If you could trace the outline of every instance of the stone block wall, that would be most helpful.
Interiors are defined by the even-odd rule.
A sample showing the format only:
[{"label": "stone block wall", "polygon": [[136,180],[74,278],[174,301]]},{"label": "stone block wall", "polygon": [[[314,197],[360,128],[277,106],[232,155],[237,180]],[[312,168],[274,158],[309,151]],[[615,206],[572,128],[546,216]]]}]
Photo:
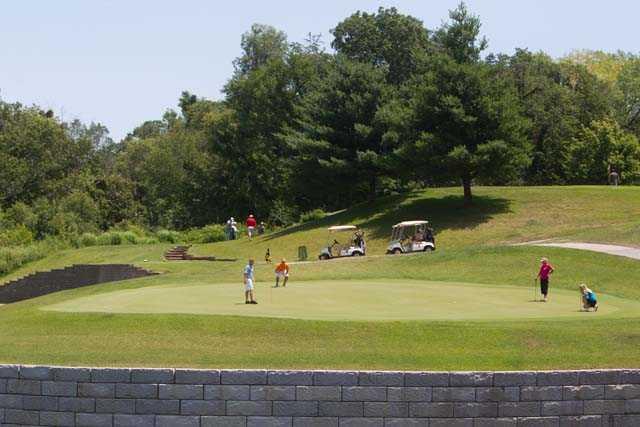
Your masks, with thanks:
[{"label": "stone block wall", "polygon": [[125,280],[157,274],[142,268],[127,264],[82,264],[44,272],[38,272],[19,279],[14,280],[0,286],[0,303],[5,304],[32,298],[63,290],[70,289],[115,281]]},{"label": "stone block wall", "polygon": [[395,372],[226,370],[89,368],[0,365],[0,425],[93,426],[244,426],[330,426],[334,427],[377,426],[465,426],[640,426],[640,370],[512,372]]}]

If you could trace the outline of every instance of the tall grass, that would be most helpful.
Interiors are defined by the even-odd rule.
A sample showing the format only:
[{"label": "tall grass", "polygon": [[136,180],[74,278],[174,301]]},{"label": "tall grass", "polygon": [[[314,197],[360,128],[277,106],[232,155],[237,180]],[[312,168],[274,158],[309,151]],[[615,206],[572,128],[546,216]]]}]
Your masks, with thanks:
[{"label": "tall grass", "polygon": [[25,245],[6,247],[0,247],[0,276],[3,276],[21,267],[26,264],[43,258],[58,250],[62,249],[66,246],[63,242],[50,239],[44,241],[40,241]]}]

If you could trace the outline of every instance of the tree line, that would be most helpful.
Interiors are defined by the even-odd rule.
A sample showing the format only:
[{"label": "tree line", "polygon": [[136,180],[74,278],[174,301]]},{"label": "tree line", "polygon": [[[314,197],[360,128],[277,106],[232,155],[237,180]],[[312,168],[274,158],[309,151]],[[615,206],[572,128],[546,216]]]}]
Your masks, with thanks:
[{"label": "tree line", "polygon": [[542,52],[518,49],[512,54],[487,54],[488,42],[481,35],[481,22],[462,2],[439,28],[429,29],[418,19],[384,7],[373,13],[357,12],[335,25],[330,50],[312,33],[303,43],[291,43],[283,32],[270,26],[254,24],[241,38],[242,55],[234,61],[234,72],[223,89],[223,100],[213,101],[185,91],[178,100],[179,109],[138,125],[122,141],[114,142],[103,125],[61,121],[41,108],[0,101],[0,230],[20,229],[38,238],[106,230],[123,223],[180,229],[202,226],[251,212],[278,225],[290,224],[302,213],[316,209],[334,210],[385,195],[438,185],[461,185],[464,203],[472,203],[472,184],[497,185],[604,184],[611,170],[617,170],[625,184],[640,182],[640,58],[634,54],[581,51],[557,60]]}]

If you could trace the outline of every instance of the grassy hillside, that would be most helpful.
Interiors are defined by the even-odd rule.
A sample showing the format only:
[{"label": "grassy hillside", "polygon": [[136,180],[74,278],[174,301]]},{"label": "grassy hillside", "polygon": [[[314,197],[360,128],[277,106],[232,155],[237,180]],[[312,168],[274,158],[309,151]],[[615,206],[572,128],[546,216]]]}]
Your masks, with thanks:
[{"label": "grassy hillside", "polygon": [[314,223],[291,228],[254,240],[201,246],[195,249],[199,253],[229,257],[254,255],[260,259],[267,247],[278,256],[296,257],[298,245],[307,245],[310,254],[315,256],[327,239],[326,226],[341,224],[357,224],[367,232],[369,254],[384,254],[393,224],[403,220],[429,219],[436,230],[439,247],[453,249],[497,245],[552,238],[640,245],[640,187],[621,187],[616,189],[599,186],[579,187],[481,187],[475,189],[475,205],[467,208],[463,206],[460,190],[456,188],[431,189],[406,195],[385,198],[373,203],[364,204]]},{"label": "grassy hillside", "polygon": [[[576,320],[551,317],[548,321],[533,320],[471,321],[338,322],[225,316],[156,314],[146,315],[42,312],[42,307],[80,297],[125,289],[159,286],[203,285],[241,282],[241,267],[249,255],[261,260],[267,246],[275,257],[295,258],[299,245],[306,245],[313,257],[326,239],[325,226],[343,223],[360,224],[367,232],[369,254],[383,254],[393,222],[424,217],[432,221],[437,231],[438,251],[426,255],[373,257],[293,265],[292,285],[302,280],[359,280],[406,279],[531,287],[540,255],[549,256],[557,269],[551,287],[575,290],[577,283],[587,282],[599,293],[640,301],[640,266],[637,261],[584,251],[505,245],[512,243],[549,238],[640,245],[640,188],[575,187],[544,187],[536,188],[476,188],[476,206],[463,209],[458,189],[435,189],[358,206],[321,221],[268,234],[250,242],[246,240],[194,246],[193,252],[227,258],[238,258],[238,262],[162,262],[162,253],[170,245],[101,247],[61,252],[26,267],[12,276],[68,264],[87,262],[120,262],[135,263],[166,274],[154,277],[63,292],[0,308],[0,362],[130,365],[374,368],[401,369],[496,369],[640,366],[640,318],[622,318],[599,313]],[[272,281],[272,267],[257,265],[257,281]],[[313,308],[314,300],[300,300],[301,307]],[[258,298],[265,298],[265,285],[258,286]],[[242,287],[238,285],[238,299],[242,301]]]},{"label": "grassy hillside", "polygon": [[[375,202],[360,205],[318,221],[267,234],[250,241],[245,237],[236,241],[197,245],[190,251],[195,254],[244,259],[252,256],[261,261],[268,247],[275,258],[286,257],[290,260],[296,260],[298,246],[306,245],[311,259],[315,259],[320,249],[328,241],[327,226],[341,224],[356,224],[365,229],[369,254],[384,254],[393,224],[403,220],[428,218],[435,228],[439,250],[468,249],[546,239],[612,243],[640,246],[640,187],[627,187],[580,186],[576,187],[478,187],[474,189],[475,206],[463,207],[459,188],[438,188],[397,196],[383,198]],[[150,265],[163,271],[174,267],[156,264],[162,260],[162,253],[172,245],[93,247],[80,250],[67,250],[40,261],[32,263],[0,280],[21,276],[29,272],[79,262],[131,262],[141,264],[146,258]]]}]

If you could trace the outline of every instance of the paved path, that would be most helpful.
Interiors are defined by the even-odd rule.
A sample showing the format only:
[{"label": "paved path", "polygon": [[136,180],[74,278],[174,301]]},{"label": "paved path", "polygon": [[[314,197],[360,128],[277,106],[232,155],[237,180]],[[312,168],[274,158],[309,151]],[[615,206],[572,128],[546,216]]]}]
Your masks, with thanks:
[{"label": "paved path", "polygon": [[529,244],[537,246],[557,247],[592,251],[630,258],[640,260],[640,248],[636,248],[617,245],[601,244],[574,242],[560,242],[556,243],[550,242],[529,242]]}]

